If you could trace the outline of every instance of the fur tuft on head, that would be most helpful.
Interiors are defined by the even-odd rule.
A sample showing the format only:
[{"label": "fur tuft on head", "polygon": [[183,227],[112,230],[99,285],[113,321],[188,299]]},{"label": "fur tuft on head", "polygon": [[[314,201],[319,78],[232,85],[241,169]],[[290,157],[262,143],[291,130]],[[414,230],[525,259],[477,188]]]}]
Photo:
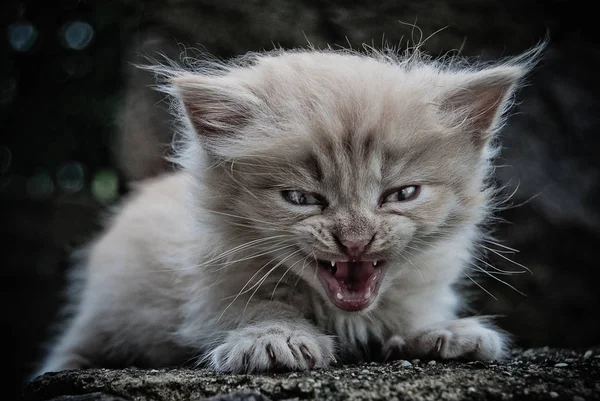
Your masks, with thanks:
[{"label": "fur tuft on head", "polygon": [[[402,52],[390,47],[380,50],[365,46],[363,52],[350,49],[313,49],[276,50],[260,53],[250,52],[245,55],[225,62],[204,54],[183,58],[183,64],[165,60],[141,67],[152,71],[157,77],[157,89],[175,98],[172,105],[173,113],[179,120],[180,133],[175,138],[177,162],[185,167],[188,162],[186,147],[192,147],[196,153],[199,136],[201,148],[216,154],[218,148],[232,145],[231,136],[242,135],[247,128],[254,132],[263,131],[264,124],[276,125],[283,123],[275,99],[270,99],[270,91],[287,90],[299,96],[305,95],[317,97],[319,86],[325,90],[328,83],[348,81],[343,84],[351,98],[357,94],[352,91],[367,86],[395,84],[399,96],[422,96],[410,87],[421,85],[428,90],[428,101],[438,106],[438,112],[449,129],[455,129],[471,135],[474,142],[484,147],[504,123],[504,117],[511,106],[514,95],[528,73],[539,61],[547,44],[545,40],[521,55],[489,63],[454,55],[434,59],[420,50],[419,45]],[[302,113],[307,105],[293,111]],[[337,96],[346,96],[342,91]],[[302,58],[306,63],[298,63]]]}]

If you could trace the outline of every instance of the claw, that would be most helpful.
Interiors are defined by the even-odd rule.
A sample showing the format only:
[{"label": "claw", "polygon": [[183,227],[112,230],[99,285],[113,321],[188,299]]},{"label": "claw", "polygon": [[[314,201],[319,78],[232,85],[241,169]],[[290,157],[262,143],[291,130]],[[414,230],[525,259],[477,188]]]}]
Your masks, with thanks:
[{"label": "claw", "polygon": [[443,344],[443,337],[439,337],[436,343],[436,350],[439,355],[441,348]]},{"label": "claw", "polygon": [[301,345],[300,348],[300,350],[302,354],[307,362],[310,369],[312,369],[315,365],[315,361],[314,359],[305,345]]},{"label": "claw", "polygon": [[275,364],[277,361],[275,353],[271,345],[269,343],[266,347],[268,353],[272,363]]},{"label": "claw", "polygon": [[291,337],[288,337],[287,342],[288,347],[292,353],[292,354],[296,360],[300,358],[297,351],[293,345],[291,343]]}]

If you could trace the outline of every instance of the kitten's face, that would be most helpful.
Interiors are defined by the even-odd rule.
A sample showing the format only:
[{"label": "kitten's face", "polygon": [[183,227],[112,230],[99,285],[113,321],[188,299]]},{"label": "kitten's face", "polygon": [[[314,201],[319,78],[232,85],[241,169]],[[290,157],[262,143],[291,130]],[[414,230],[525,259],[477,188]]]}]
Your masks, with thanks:
[{"label": "kitten's face", "polygon": [[203,178],[210,189],[209,206],[230,216],[220,223],[228,225],[230,234],[253,242],[258,252],[268,253],[272,258],[264,271],[279,277],[289,270],[304,278],[313,288],[336,307],[346,311],[369,311],[395,278],[411,267],[412,261],[443,238],[452,238],[462,229],[476,225],[483,217],[487,201],[482,182],[487,170],[484,135],[493,123],[506,95],[521,71],[514,68],[495,69],[473,74],[446,74],[427,66],[405,70],[395,65],[364,57],[310,53],[263,58],[253,68],[242,68],[222,78],[185,77],[176,83],[188,115],[205,148],[218,166]]},{"label": "kitten's face", "polygon": [[273,255],[277,262],[284,261],[273,275],[279,277],[287,268],[300,275],[336,307],[346,311],[369,310],[392,279],[411,266],[409,260],[413,260],[440,236],[452,236],[457,227],[475,223],[480,210],[477,201],[478,190],[472,194],[472,169],[478,168],[475,149],[469,149],[468,144],[432,135],[407,146],[401,139],[403,135],[401,127],[395,127],[399,131],[390,130],[384,133],[372,131],[337,133],[313,133],[310,142],[297,137],[298,144],[292,145],[289,136],[284,144],[274,144],[260,157],[241,160],[227,168],[238,184],[239,198],[233,201],[231,211],[246,218],[245,222],[259,238],[276,237]]}]

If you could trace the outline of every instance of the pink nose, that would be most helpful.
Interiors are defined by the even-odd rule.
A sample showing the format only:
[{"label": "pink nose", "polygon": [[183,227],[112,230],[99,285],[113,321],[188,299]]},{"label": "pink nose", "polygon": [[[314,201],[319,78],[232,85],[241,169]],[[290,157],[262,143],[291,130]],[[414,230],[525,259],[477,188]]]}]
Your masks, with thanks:
[{"label": "pink nose", "polygon": [[370,242],[370,240],[359,240],[357,241],[340,239],[340,242],[344,248],[344,252],[351,258],[356,258],[360,256],[364,253],[366,248]]}]

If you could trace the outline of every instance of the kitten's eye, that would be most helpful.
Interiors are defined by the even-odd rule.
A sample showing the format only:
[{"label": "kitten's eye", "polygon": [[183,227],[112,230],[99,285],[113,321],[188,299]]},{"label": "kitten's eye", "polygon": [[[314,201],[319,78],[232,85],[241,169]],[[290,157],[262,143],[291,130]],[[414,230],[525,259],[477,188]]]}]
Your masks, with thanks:
[{"label": "kitten's eye", "polygon": [[323,205],[324,203],[323,198],[317,195],[305,193],[297,190],[287,190],[281,192],[284,199],[289,202],[293,204],[300,205]]},{"label": "kitten's eye", "polygon": [[406,186],[392,192],[387,195],[384,199],[383,203],[392,202],[402,202],[411,200],[417,197],[420,191],[420,187],[415,185],[409,185],[411,186]]}]

